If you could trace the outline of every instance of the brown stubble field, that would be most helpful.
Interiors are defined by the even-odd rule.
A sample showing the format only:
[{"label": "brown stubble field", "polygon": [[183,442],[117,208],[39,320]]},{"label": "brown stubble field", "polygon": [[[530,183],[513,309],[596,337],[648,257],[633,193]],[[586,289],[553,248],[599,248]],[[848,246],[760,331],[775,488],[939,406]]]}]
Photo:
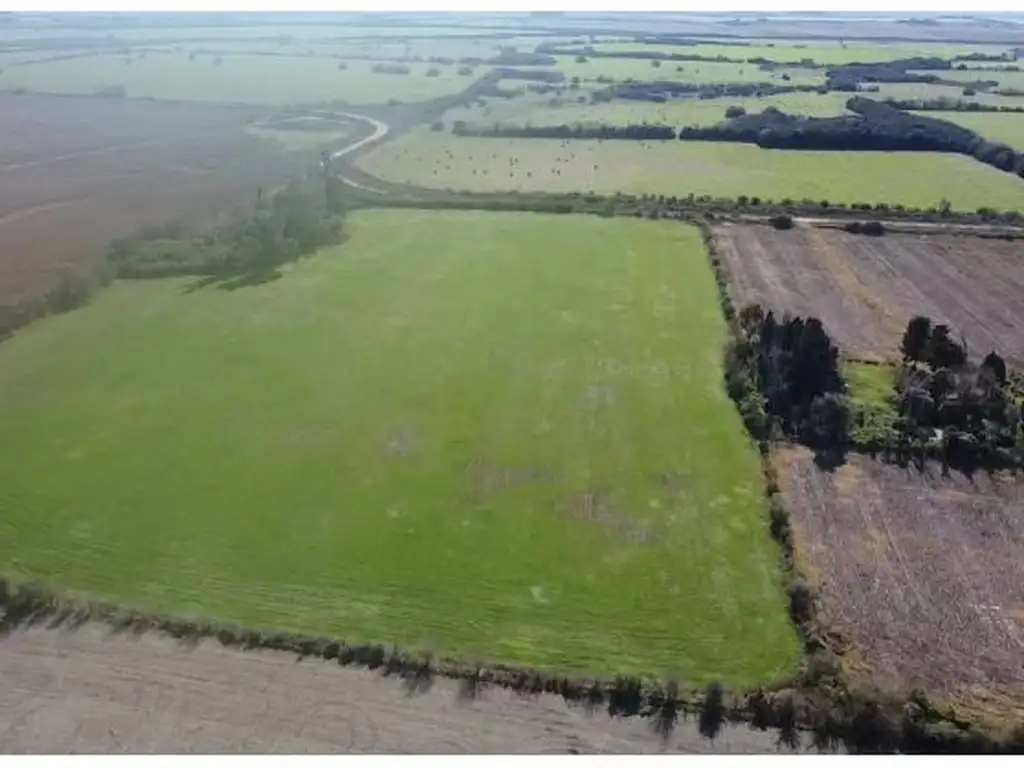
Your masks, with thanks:
[{"label": "brown stubble field", "polygon": [[286,153],[276,144],[245,133],[245,121],[261,116],[256,110],[135,100],[106,100],[93,98],[0,94],[0,117],[4,138],[0,153],[0,305],[46,290],[66,270],[91,266],[101,259],[109,241],[147,225],[162,224],[174,219],[191,219],[239,202],[242,197],[298,174],[312,159],[300,153]]},{"label": "brown stubble field", "polygon": [[599,711],[589,715],[552,695],[520,696],[498,688],[484,688],[474,700],[466,700],[452,681],[438,679],[428,691],[410,695],[398,680],[318,660],[297,661],[294,655],[276,651],[240,652],[206,642],[191,648],[155,635],[114,635],[99,625],[86,625],[73,632],[38,628],[15,631],[3,640],[0,664],[0,753],[560,753],[728,752],[757,753],[780,751],[775,734],[728,726],[713,742],[700,736],[694,721],[680,722],[666,743],[643,718],[613,719]]},{"label": "brown stubble field", "polygon": [[920,689],[958,704],[964,713],[1018,722],[1024,714],[1024,528],[1024,482],[980,473],[970,479],[954,471],[944,477],[938,464],[929,466],[922,472],[855,456],[832,473],[818,469],[810,451],[791,447],[779,449],[773,458],[791,520],[797,564],[820,594],[822,619],[846,641],[845,665],[851,676],[890,691]]},{"label": "brown stubble field", "polygon": [[888,234],[882,237],[859,236],[836,230],[802,226],[784,232],[762,225],[724,225],[716,228],[717,245],[730,278],[730,294],[738,307],[757,302],[778,312],[819,317],[845,354],[867,360],[898,359],[901,336],[910,318],[918,313],[946,323],[967,340],[970,353],[982,355],[994,350],[1016,363],[1024,361],[1024,248],[1021,242],[948,234]]}]

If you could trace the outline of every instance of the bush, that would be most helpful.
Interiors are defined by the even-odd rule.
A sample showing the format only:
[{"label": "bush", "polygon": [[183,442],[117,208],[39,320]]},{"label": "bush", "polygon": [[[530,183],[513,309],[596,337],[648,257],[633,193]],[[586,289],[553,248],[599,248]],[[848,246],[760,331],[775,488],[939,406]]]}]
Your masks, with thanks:
[{"label": "bush", "polygon": [[730,119],[740,117],[746,114],[746,111],[744,107],[737,105],[733,105],[726,108],[725,115],[726,119]]},{"label": "bush", "polygon": [[794,226],[794,221],[791,215],[782,214],[772,217],[770,220],[771,225],[778,230],[791,230]]}]

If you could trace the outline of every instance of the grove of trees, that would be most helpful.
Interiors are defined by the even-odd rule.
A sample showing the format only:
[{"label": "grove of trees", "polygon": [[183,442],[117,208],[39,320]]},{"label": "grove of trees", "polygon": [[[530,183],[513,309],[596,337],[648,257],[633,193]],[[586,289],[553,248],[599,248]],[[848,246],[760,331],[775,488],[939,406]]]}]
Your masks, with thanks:
[{"label": "grove of trees", "polygon": [[709,127],[687,127],[680,130],[679,138],[684,140],[731,141],[755,144],[763,148],[781,149],[911,151],[947,152],[967,155],[1006,172],[1014,172],[1024,176],[1024,156],[1005,144],[989,142],[973,131],[948,121],[904,112],[887,104],[862,97],[853,97],[846,103],[847,109],[857,114],[825,118],[815,118],[791,115],[770,107],[759,113],[746,114]]}]

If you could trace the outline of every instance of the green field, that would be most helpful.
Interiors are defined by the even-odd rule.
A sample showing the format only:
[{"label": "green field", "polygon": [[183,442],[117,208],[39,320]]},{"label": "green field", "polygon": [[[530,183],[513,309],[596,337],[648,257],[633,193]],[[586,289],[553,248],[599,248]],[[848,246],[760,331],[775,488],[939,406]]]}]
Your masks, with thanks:
[{"label": "green field", "polygon": [[229,102],[276,105],[342,100],[354,104],[382,103],[392,99],[408,102],[427,100],[465,89],[474,78],[457,75],[455,66],[440,67],[440,77],[426,77],[425,73],[432,65],[422,63],[410,64],[411,75],[376,74],[370,69],[376,62],[354,60],[346,62],[347,69],[339,70],[339,61],[325,57],[236,55],[224,54],[220,66],[210,54],[196,56],[193,61],[187,53],[159,53],[145,55],[88,57],[5,68],[0,75],[0,89],[24,88],[30,91],[49,93],[93,93],[105,87],[122,86],[128,96],[190,101]]},{"label": "green field", "polygon": [[83,309],[36,323],[0,346],[0,570],[130,605],[440,651],[468,658],[499,659],[559,669],[650,674],[742,685],[777,677],[794,669],[800,647],[785,610],[778,549],[767,534],[759,460],[723,387],[721,361],[727,331],[698,231],[678,223],[522,214],[370,211],[349,217],[349,242],[288,267],[280,281],[229,291],[180,279],[116,283]]},{"label": "green field", "polygon": [[838,152],[764,150],[752,145],[708,142],[562,141],[557,140],[470,138],[424,131],[418,131],[379,147],[357,162],[368,171],[387,180],[432,187],[490,191],[513,190],[648,193],[682,196],[689,194],[733,197],[744,195],[774,200],[806,198],[836,202],[886,202],[918,207],[936,206],[945,197],[955,208],[972,211],[983,206],[1024,211],[1024,186],[1019,178],[960,155],[926,153]]},{"label": "green field", "polygon": [[832,93],[826,95],[799,93],[791,93],[759,98],[729,98],[705,100],[694,98],[675,99],[662,103],[626,100],[581,104],[569,98],[560,99],[554,106],[550,96],[527,95],[513,99],[492,101],[484,107],[476,106],[452,110],[444,116],[449,124],[458,119],[485,125],[498,123],[543,125],[585,123],[597,123],[623,125],[645,122],[661,123],[674,126],[693,125],[711,125],[725,120],[725,110],[731,106],[741,106],[749,112],[759,112],[771,106],[786,112],[811,116],[831,116],[843,113],[850,94]]},{"label": "green field", "polygon": [[893,404],[896,371],[892,366],[850,361],[845,361],[842,365],[842,373],[849,387],[850,400],[855,416],[851,435],[859,442],[890,442],[895,436],[895,431],[898,414]]},{"label": "green field", "polygon": [[659,51],[688,55],[719,56],[735,59],[763,58],[781,63],[796,62],[809,58],[817,62],[829,65],[857,62],[881,62],[918,56],[956,57],[974,52],[1001,53],[1009,47],[963,44],[935,43],[908,43],[896,44],[855,42],[843,44],[837,42],[822,42],[802,43],[781,41],[774,43],[753,43],[744,45],[714,44],[701,44],[690,46],[644,45],[640,43],[610,43],[593,46],[600,51],[632,50]]},{"label": "green field", "polygon": [[991,141],[1006,143],[1019,151],[1024,150],[1024,113],[977,113],[928,111],[919,113],[925,116],[938,118],[957,124],[974,131],[985,138]]},{"label": "green field", "polygon": [[607,76],[619,81],[629,78],[640,81],[663,80],[691,83],[705,83],[714,84],[748,82],[777,82],[783,85],[782,74],[790,74],[790,84],[824,84],[824,70],[810,69],[793,69],[770,72],[761,71],[756,65],[712,62],[662,62],[660,67],[654,66],[651,61],[632,59],[595,58],[579,63],[573,56],[558,56],[558,68],[570,78],[576,76],[583,80],[593,80],[600,76]]}]

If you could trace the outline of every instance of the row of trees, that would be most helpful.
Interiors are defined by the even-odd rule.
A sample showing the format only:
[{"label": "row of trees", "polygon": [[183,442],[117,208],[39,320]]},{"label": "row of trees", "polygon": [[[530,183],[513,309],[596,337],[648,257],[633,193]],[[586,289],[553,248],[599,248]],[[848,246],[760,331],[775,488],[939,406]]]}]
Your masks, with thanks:
[{"label": "row of trees", "polygon": [[658,124],[607,125],[603,124],[568,124],[541,126],[515,125],[475,126],[462,121],[458,121],[453,124],[452,133],[461,136],[512,138],[583,139],[656,140],[673,140],[678,136],[674,127]]},{"label": "row of trees", "polygon": [[771,107],[759,113],[742,115],[710,127],[687,127],[680,130],[680,140],[730,141],[756,144],[763,148],[831,150],[926,151],[965,154],[1006,172],[1016,172],[1024,177],[1024,158],[1007,145],[987,141],[975,132],[945,120],[907,113],[886,104],[862,97],[854,97],[847,102],[847,109],[857,114],[825,118],[813,118],[791,115]]},{"label": "row of trees", "polygon": [[505,67],[497,67],[493,70],[492,74],[499,79],[522,80],[549,83],[562,83],[565,79],[565,75],[562,71],[546,70],[534,70]]},{"label": "row of trees", "polygon": [[943,111],[993,113],[1024,113],[1024,106],[1002,105],[987,104],[943,97],[927,99],[898,99],[890,98],[882,99],[882,103],[899,110],[908,111]]},{"label": "row of trees", "polygon": [[821,86],[809,85],[780,85],[766,82],[754,83],[724,83],[720,84],[698,83],[690,83],[675,81],[654,81],[648,82],[626,81],[595,92],[592,97],[594,102],[606,102],[614,99],[635,100],[662,103],[674,97],[695,95],[703,99],[730,97],[761,97],[796,92],[813,93],[825,91]]}]

